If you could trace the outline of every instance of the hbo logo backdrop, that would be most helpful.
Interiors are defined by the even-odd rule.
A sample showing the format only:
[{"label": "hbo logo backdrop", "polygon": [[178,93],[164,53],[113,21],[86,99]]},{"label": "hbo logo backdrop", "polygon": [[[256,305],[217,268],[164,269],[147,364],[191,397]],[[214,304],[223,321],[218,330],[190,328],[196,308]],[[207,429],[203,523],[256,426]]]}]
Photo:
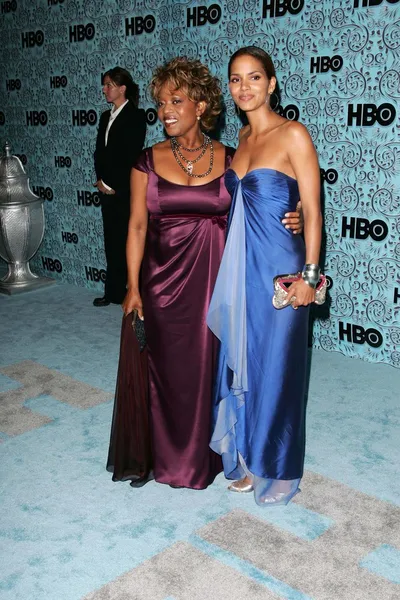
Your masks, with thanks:
[{"label": "hbo logo backdrop", "polygon": [[227,89],[227,65],[230,55],[240,46],[257,44],[273,55],[282,93],[276,112],[306,125],[319,151],[325,215],[324,262],[330,285],[330,307],[314,311],[313,346],[400,367],[399,289],[400,273],[400,206],[397,174],[399,150],[395,142],[399,124],[399,95],[400,77],[398,72],[399,32],[399,0],[244,0],[143,2],[104,0],[33,0],[29,15],[19,1],[0,2],[2,46],[0,61],[0,141],[10,138],[15,152],[23,159],[36,192],[44,199],[47,225],[44,242],[35,260],[37,269],[61,280],[96,289],[101,288],[105,273],[100,200],[94,187],[93,153],[99,118],[106,106],[101,93],[101,73],[118,63],[131,71],[141,89],[141,105],[146,111],[149,146],[164,137],[147,86],[154,67],[176,54],[202,58],[222,81],[227,105],[222,141],[236,147],[240,125]]}]

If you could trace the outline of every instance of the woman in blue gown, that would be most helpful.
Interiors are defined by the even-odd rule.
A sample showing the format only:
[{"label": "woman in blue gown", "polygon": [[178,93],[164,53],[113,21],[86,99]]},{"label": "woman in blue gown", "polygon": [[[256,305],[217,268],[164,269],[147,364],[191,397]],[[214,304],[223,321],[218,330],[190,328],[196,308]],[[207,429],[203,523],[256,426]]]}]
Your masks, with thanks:
[{"label": "woman in blue gown", "polygon": [[[229,64],[229,84],[231,94],[237,106],[246,113],[249,123],[241,132],[238,150],[225,176],[226,186],[233,199],[227,240],[207,319],[209,327],[221,341],[221,346],[215,392],[214,425],[210,447],[222,456],[226,478],[237,480],[228,487],[232,492],[254,492],[256,502],[261,505],[287,504],[298,491],[303,471],[305,443],[305,406],[309,304],[315,300],[315,286],[319,279],[319,260],[322,220],[320,206],[320,174],[316,152],[306,128],[297,122],[289,121],[270,110],[270,97],[276,86],[275,70],[270,56],[256,46],[239,49],[232,57]],[[285,309],[277,310],[272,304],[274,276],[300,272],[303,277],[290,286]],[[300,196],[303,208],[305,237],[294,236],[280,224],[283,213],[294,210]]]}]

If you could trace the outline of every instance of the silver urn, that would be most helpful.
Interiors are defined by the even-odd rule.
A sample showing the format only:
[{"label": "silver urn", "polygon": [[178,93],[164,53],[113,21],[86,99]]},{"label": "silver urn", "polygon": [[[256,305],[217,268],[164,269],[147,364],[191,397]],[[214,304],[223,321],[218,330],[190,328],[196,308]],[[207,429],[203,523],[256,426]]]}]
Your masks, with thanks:
[{"label": "silver urn", "polygon": [[44,216],[43,201],[32,192],[29,186],[29,179],[18,157],[12,155],[10,143],[6,142],[3,156],[0,156],[0,257],[8,263],[8,272],[0,281],[0,293],[11,294],[27,291],[53,283],[52,279],[35,275],[30,268],[29,261],[34,256],[41,244],[44,233]]}]

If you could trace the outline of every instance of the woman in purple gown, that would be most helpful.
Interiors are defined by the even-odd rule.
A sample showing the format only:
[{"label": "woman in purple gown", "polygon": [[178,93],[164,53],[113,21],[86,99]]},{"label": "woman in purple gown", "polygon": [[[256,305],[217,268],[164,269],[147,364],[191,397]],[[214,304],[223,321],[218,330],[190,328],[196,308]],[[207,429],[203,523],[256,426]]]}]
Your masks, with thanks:
[{"label": "woman in purple gown", "polygon": [[[207,312],[224,247],[227,218],[231,199],[225,187],[223,177],[231,162],[234,151],[211,139],[202,132],[211,130],[221,110],[221,94],[218,81],[200,61],[177,58],[157,69],[152,81],[152,92],[157,104],[159,116],[170,138],[144,151],[131,173],[131,212],[127,248],[128,274],[128,292],[122,307],[126,315],[136,308],[140,317],[145,319],[149,367],[149,396],[154,478],[173,487],[206,488],[222,469],[221,458],[210,449],[212,392],[218,341],[206,325]],[[293,230],[298,228],[298,214],[285,215],[291,219]],[[141,269],[141,283],[139,292],[139,273]]]}]

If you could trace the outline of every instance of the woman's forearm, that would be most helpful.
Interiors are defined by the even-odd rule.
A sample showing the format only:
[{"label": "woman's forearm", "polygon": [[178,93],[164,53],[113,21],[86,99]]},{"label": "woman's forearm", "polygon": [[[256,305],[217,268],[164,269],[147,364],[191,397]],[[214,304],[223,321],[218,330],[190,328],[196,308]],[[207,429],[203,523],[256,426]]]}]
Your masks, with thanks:
[{"label": "woman's forearm", "polygon": [[147,227],[137,227],[133,224],[130,223],[129,226],[126,251],[128,275],[127,289],[139,289],[139,275],[141,264],[143,259],[145,244]]},{"label": "woman's forearm", "polygon": [[319,264],[322,232],[322,214],[319,212],[314,215],[307,214],[307,211],[304,211],[304,235],[306,250],[306,257],[305,264]]}]

